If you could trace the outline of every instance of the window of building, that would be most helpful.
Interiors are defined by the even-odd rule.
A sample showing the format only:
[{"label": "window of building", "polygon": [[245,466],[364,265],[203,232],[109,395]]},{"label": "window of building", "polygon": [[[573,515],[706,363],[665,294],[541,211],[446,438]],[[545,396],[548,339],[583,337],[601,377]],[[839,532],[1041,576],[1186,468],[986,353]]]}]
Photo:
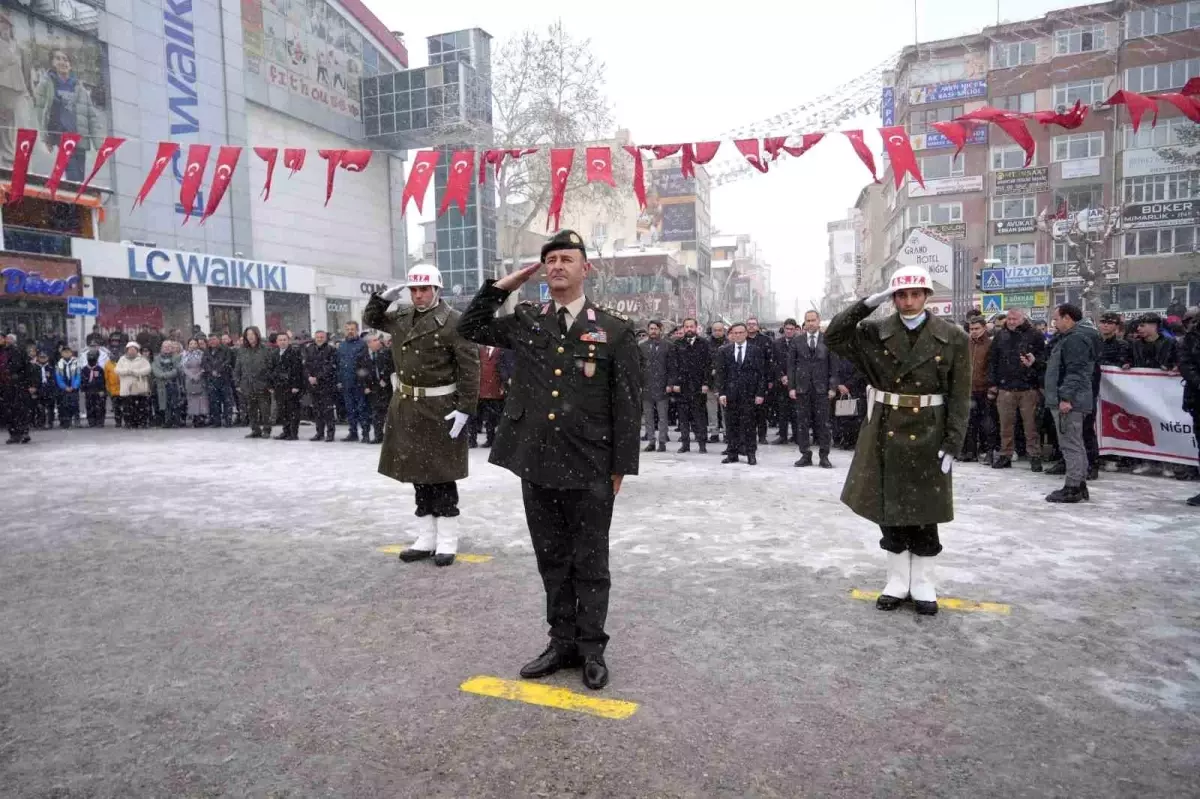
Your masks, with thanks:
[{"label": "window of building", "polygon": [[937,131],[932,126],[932,122],[943,121],[950,121],[964,113],[964,107],[959,105],[933,109],[912,111],[909,115],[909,133],[914,135]]},{"label": "window of building", "polygon": [[1053,245],[1053,263],[1063,263],[1074,262],[1075,259],[1071,253],[1070,246],[1066,241],[1055,241]]},{"label": "window of building", "polygon": [[992,246],[992,257],[999,260],[1000,264],[1004,266],[1031,265],[1036,264],[1036,245],[1030,241],[1025,243],[1001,244]]},{"label": "window of building", "polygon": [[1035,195],[1020,195],[1016,196],[995,198],[992,202],[991,211],[992,220],[1017,219],[1022,219],[1036,216]]},{"label": "window of building", "polygon": [[1195,199],[1200,199],[1200,171],[1193,172],[1179,172],[1126,178],[1124,182],[1124,195],[1126,203],[1137,203]]},{"label": "window of building", "polygon": [[1179,227],[1132,231],[1125,234],[1124,252],[1127,257],[1138,257],[1184,253],[1189,253],[1195,251],[1199,228],[1195,226],[1183,226]]},{"label": "window of building", "polygon": [[591,241],[595,242],[606,241],[607,237],[607,226],[605,222],[596,222],[592,224]]},{"label": "window of building", "polygon": [[[963,221],[963,208],[961,203],[938,203],[918,206],[913,209],[906,209],[907,214],[910,210],[915,212],[915,225],[948,224]],[[908,220],[910,224],[913,217],[909,216]],[[914,225],[906,224],[906,228]]]},{"label": "window of building", "polygon": [[1025,113],[1030,113],[1036,110],[1036,95],[1032,92],[1017,94],[994,98],[991,104],[994,107],[1003,110]]},{"label": "window of building", "polygon": [[995,44],[992,48],[992,69],[1008,68],[1035,63],[1036,59],[1036,44],[1030,41]]},{"label": "window of building", "polygon": [[[991,170],[1021,169],[1025,167],[1026,156],[1024,150],[1016,144],[1008,146],[994,146],[991,150]],[[1037,150],[1030,166],[1035,166],[1037,162]]]},{"label": "window of building", "polygon": [[1103,187],[1100,183],[1086,186],[1078,186],[1067,189],[1060,189],[1055,191],[1052,208],[1056,210],[1066,203],[1068,211],[1072,213],[1091,208],[1098,208],[1102,207]]},{"label": "window of building", "polygon": [[1100,132],[1090,132],[1055,136],[1052,140],[1054,162],[1096,157],[1102,157],[1104,153],[1104,134]]},{"label": "window of building", "polygon": [[1055,32],[1055,52],[1057,56],[1102,50],[1105,46],[1105,30],[1102,24],[1059,30]]},{"label": "window of building", "polygon": [[1133,131],[1132,125],[1125,125],[1123,129],[1125,149],[1133,149],[1184,145],[1183,134],[1184,129],[1194,129],[1196,124],[1185,117],[1172,117],[1174,118],[1159,119],[1156,125],[1142,124],[1137,132]]},{"label": "window of building", "polygon": [[1103,102],[1107,97],[1105,90],[1105,81],[1102,77],[1093,79],[1056,84],[1053,88],[1053,101],[1055,106],[1071,107],[1079,100],[1086,106]]},{"label": "window of building", "polygon": [[1189,2],[1181,2],[1130,11],[1125,16],[1125,35],[1127,39],[1155,35],[1162,35],[1198,27],[1200,27],[1200,1],[1192,0]]},{"label": "window of building", "polygon": [[1137,92],[1147,93],[1158,91],[1165,91],[1182,87],[1191,78],[1200,76],[1200,57],[1182,60],[1135,67],[1126,70],[1124,88]]},{"label": "window of building", "polygon": [[918,159],[922,176],[926,180],[937,179],[964,175],[964,158],[955,159],[951,153],[946,155],[928,156],[922,157]]}]

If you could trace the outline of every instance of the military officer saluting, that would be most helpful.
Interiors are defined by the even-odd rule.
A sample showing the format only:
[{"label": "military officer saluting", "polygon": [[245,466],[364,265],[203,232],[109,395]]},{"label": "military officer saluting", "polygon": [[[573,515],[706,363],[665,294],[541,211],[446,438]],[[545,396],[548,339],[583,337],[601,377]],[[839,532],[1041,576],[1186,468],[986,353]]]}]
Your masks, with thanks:
[{"label": "military officer saluting", "polygon": [[[882,533],[881,547],[888,552],[888,580],[876,604],[881,610],[894,610],[910,596],[919,614],[936,615],[937,601],[932,576],[932,559],[942,550],[936,525],[953,520],[951,464],[963,445],[969,412],[971,371],[967,336],[961,328],[928,312],[924,306],[933,292],[931,278],[924,268],[909,265],[894,272],[887,289],[858,302],[833,318],[825,334],[828,347],[854,364],[869,380],[866,416],[841,498],[855,513],[880,525]],[[894,301],[896,312],[881,320],[863,321],[888,297]]]},{"label": "military officer saluting", "polygon": [[[579,234],[564,229],[541,247],[541,261],[496,281],[486,282],[458,323],[461,335],[480,344],[508,348],[516,353],[516,367],[489,461],[521,477],[524,509],[547,599],[550,646],[520,671],[523,678],[544,677],[566,667],[583,665],[583,683],[591,689],[601,689],[610,679],[603,655],[608,638],[604,631],[609,595],[609,531],[614,501],[625,475],[637,474],[640,445],[642,366],[633,328],[626,318],[591,303],[584,295],[584,281],[591,267]],[[512,315],[495,317],[505,299],[543,267],[553,300],[540,306],[520,304]]]},{"label": "military officer saluting", "polygon": [[365,326],[390,333],[395,372],[392,376],[394,390],[388,413],[378,472],[399,481],[414,484],[419,533],[415,543],[399,555],[407,563],[433,556],[437,566],[452,565],[457,552],[459,507],[456,481],[468,477],[468,441],[461,433],[476,408],[479,383],[478,349],[456,331],[460,315],[439,298],[443,284],[439,270],[431,266],[414,266],[406,276],[413,306],[389,314],[388,307],[405,289],[401,285],[372,296],[362,315]]}]

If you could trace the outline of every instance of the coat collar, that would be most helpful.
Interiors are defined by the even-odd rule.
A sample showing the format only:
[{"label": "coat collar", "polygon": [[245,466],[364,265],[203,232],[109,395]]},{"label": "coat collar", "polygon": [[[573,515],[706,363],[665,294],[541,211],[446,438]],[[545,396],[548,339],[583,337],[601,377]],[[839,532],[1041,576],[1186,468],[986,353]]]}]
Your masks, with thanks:
[{"label": "coat collar", "polygon": [[915,342],[911,343],[905,326],[898,313],[894,313],[882,323],[880,330],[880,339],[889,342],[889,346],[899,362],[896,374],[901,376],[910,372],[921,364],[938,355],[943,347],[950,342],[949,323],[931,313],[927,313],[926,319]]},{"label": "coat collar", "polygon": [[425,312],[418,312],[414,307],[411,311],[413,322],[402,343],[407,343],[418,337],[431,333],[443,327],[446,323],[449,316],[450,310],[447,304],[441,299],[433,309]]}]

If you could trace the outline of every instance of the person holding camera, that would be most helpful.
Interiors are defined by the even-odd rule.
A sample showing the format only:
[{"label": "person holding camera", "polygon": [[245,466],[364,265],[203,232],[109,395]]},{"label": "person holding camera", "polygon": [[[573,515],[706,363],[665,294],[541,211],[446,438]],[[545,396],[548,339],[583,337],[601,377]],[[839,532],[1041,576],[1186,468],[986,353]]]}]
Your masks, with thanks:
[{"label": "person holding camera", "polygon": [[1023,309],[1008,309],[1003,327],[995,335],[988,358],[988,396],[996,401],[1000,430],[1000,453],[991,466],[996,469],[1011,468],[1012,462],[1016,416],[1020,413],[1031,471],[1042,472],[1041,454],[1038,428],[1041,376],[1045,367],[1045,343],[1043,338],[1027,320]]}]

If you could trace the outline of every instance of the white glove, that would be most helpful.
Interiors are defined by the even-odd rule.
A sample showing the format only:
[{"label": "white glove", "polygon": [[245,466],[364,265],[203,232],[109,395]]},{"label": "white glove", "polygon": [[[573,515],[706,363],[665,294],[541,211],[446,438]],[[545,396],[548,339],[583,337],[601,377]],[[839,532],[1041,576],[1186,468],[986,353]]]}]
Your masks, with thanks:
[{"label": "white glove", "polygon": [[872,295],[864,300],[865,304],[871,308],[877,308],[886,300],[890,298],[893,292],[890,288],[889,288]]},{"label": "white glove", "polygon": [[949,474],[951,470],[953,461],[953,456],[942,451],[938,451],[938,456],[941,462],[941,470],[943,474]]},{"label": "white glove", "polygon": [[403,285],[399,285],[386,289],[378,295],[383,299],[390,303],[398,299],[406,287]]},{"label": "white glove", "polygon": [[469,420],[469,415],[463,412],[455,410],[444,417],[444,420],[453,422],[449,434],[450,438],[455,439],[459,436]]}]

